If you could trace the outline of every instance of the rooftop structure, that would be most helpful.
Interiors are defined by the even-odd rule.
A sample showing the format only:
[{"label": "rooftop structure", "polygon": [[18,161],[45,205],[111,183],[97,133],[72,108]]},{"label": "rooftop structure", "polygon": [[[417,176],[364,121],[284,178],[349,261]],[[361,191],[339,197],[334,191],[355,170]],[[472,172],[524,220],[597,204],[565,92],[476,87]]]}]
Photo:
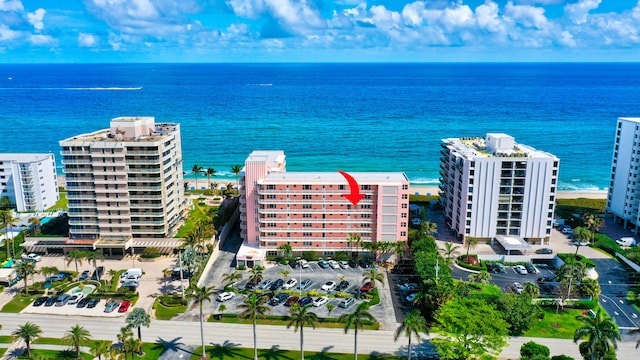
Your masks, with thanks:
[{"label": "rooftop structure", "polygon": [[55,159],[53,154],[0,154],[0,197],[6,197],[18,212],[25,212],[42,211],[55,205],[59,198],[59,194],[56,171]]}]

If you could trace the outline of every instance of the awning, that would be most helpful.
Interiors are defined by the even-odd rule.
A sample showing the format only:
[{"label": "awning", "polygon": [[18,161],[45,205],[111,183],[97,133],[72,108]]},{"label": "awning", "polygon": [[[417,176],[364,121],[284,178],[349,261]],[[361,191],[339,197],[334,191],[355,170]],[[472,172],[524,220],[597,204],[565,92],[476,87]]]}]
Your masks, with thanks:
[{"label": "awning", "polygon": [[523,239],[517,236],[511,236],[499,235],[495,238],[500,244],[508,253],[513,250],[524,252],[532,249],[530,245]]},{"label": "awning", "polygon": [[240,248],[236,256],[237,260],[252,261],[261,261],[265,260],[266,256],[266,249],[262,249],[255,247],[250,246],[243,244]]}]

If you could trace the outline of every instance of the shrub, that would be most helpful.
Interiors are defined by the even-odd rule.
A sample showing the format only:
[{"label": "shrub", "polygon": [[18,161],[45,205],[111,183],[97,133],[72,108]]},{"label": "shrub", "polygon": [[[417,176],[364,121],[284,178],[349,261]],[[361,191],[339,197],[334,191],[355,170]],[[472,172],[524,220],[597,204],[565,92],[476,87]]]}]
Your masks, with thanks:
[{"label": "shrub", "polygon": [[319,259],[315,251],[304,251],[303,254],[303,258],[308,261],[316,261]]},{"label": "shrub", "polygon": [[238,265],[237,268],[239,270],[246,270],[246,265],[242,264],[240,265]]},{"label": "shrub", "polygon": [[534,342],[530,341],[523,344],[520,349],[521,360],[545,360],[549,359],[550,351],[548,347]]},{"label": "shrub", "polygon": [[569,307],[576,309],[594,309],[598,302],[597,300],[577,300],[579,301],[571,302],[567,302],[566,306]]},{"label": "shrub", "polygon": [[594,244],[593,242],[592,247],[600,248],[614,257],[616,252],[625,254],[625,252],[614,240],[607,236],[603,234],[596,234]]},{"label": "shrub", "polygon": [[569,356],[565,355],[556,355],[552,357],[551,356],[551,360],[575,360],[575,359]]}]

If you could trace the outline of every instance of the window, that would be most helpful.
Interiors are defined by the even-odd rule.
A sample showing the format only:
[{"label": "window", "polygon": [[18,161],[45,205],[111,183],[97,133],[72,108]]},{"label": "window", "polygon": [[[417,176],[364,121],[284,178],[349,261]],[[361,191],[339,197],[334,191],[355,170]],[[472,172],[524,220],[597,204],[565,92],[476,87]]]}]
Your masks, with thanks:
[{"label": "window", "polygon": [[362,218],[371,218],[371,214],[365,213],[366,214],[362,214],[361,217]]},{"label": "window", "polygon": [[361,185],[361,190],[371,190],[371,185]]},{"label": "window", "polygon": [[401,227],[407,227],[407,223],[406,222],[402,222],[401,225]]},{"label": "window", "polygon": [[401,216],[403,218],[407,218],[407,213],[402,213]]},{"label": "window", "polygon": [[306,241],[304,241],[303,244],[303,246],[312,246],[312,242]]},{"label": "window", "polygon": [[403,203],[402,206],[403,209],[405,209],[409,206],[406,206],[409,204]]},{"label": "window", "polygon": [[406,236],[408,234],[404,231],[402,231],[401,234],[402,237]]},{"label": "window", "polygon": [[312,224],[310,223],[303,223],[303,227],[312,227]]},{"label": "window", "polygon": [[312,186],[310,185],[304,185],[302,186],[303,190],[312,190]]},{"label": "window", "polygon": [[408,190],[408,185],[407,184],[403,184],[402,187],[403,190]]},{"label": "window", "polygon": [[305,194],[302,196],[304,200],[310,200],[312,199],[312,195],[308,194]]},{"label": "window", "polygon": [[303,216],[301,217],[306,218],[312,218],[312,214],[306,213],[301,215]]},{"label": "window", "polygon": [[275,185],[271,184],[270,184],[266,186],[267,190],[275,190]]},{"label": "window", "polygon": [[304,209],[311,209],[312,207],[312,205],[310,204],[303,204],[302,207]]},{"label": "window", "polygon": [[312,233],[310,232],[303,232],[303,236],[308,237],[312,236]]}]

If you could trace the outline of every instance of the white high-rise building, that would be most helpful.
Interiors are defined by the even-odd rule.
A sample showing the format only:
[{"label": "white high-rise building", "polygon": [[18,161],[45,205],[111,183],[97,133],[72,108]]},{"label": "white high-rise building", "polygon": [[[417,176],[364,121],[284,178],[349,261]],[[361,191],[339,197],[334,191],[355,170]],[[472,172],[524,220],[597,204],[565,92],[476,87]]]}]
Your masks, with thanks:
[{"label": "white high-rise building", "polygon": [[551,234],[557,187],[559,160],[553,155],[516,142],[512,136],[499,133],[488,133],[485,138],[477,137],[444,139],[442,144],[440,196],[444,211],[444,220],[461,240],[472,237],[484,240],[498,239],[503,245],[512,242],[548,243]]},{"label": "white high-rise building", "polygon": [[14,206],[18,212],[23,212],[42,211],[55,205],[59,198],[59,193],[57,180],[55,159],[53,154],[0,154],[0,197],[7,197]]},{"label": "white high-rise building", "polygon": [[625,229],[631,225],[635,227],[634,233],[637,234],[640,221],[640,118],[618,118],[612,163],[611,178],[609,186],[606,209],[613,214],[616,220],[620,220],[624,222]]},{"label": "white high-rise building", "polygon": [[184,220],[186,208],[183,179],[183,163],[181,150],[180,127],[178,123],[155,123],[154,117],[119,117],[112,120],[108,129],[80,135],[60,141],[63,159],[69,210],[70,242],[87,244],[117,253],[132,247],[168,247],[160,240],[173,237]]}]

